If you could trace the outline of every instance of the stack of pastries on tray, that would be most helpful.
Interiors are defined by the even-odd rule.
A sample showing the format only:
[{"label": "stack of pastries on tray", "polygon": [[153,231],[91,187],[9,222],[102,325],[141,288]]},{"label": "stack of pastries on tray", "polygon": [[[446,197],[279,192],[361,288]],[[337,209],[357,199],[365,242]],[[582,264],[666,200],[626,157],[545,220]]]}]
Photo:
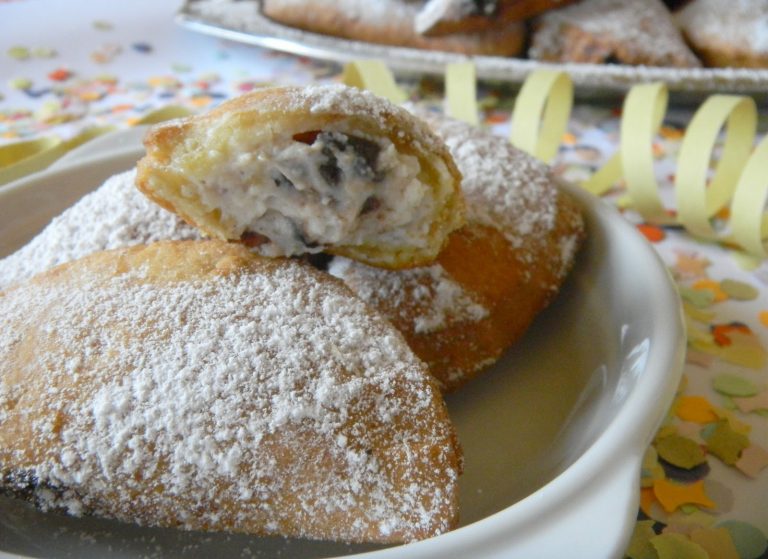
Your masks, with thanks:
[{"label": "stack of pastries on tray", "polygon": [[692,68],[702,66],[767,68],[768,64],[768,3],[763,0],[378,0],[261,0],[261,9],[265,16],[281,24],[313,32],[349,39],[388,45],[478,55],[525,57],[546,62],[604,63]]},{"label": "stack of pastries on tray", "polygon": [[489,133],[432,115],[419,116],[367,93],[342,86],[262,89],[224,104],[209,113],[154,126],[145,137],[147,153],[134,169],[115,176],[53,220],[36,238],[0,262],[0,481],[4,492],[30,500],[42,509],[101,516],[143,525],[360,542],[401,543],[435,536],[457,527],[462,453],[441,392],[454,390],[495,362],[557,294],[586,235],[578,204],[559,188],[548,168]]}]

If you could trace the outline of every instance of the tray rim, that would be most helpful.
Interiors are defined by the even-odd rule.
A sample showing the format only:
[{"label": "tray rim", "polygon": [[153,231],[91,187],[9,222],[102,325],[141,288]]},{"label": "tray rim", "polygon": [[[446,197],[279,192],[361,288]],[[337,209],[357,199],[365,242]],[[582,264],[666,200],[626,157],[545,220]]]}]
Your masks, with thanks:
[{"label": "tray rim", "polygon": [[[568,63],[547,63],[529,59],[486,56],[475,56],[384,45],[344,39],[289,27],[270,20],[257,9],[237,26],[225,21],[224,17],[203,14],[195,7],[211,0],[184,0],[175,17],[176,23],[192,31],[298,56],[302,56],[330,62],[343,63],[355,60],[375,58],[384,60],[393,71],[405,74],[424,74],[442,76],[447,64],[472,60],[475,64],[477,77],[481,79],[521,84],[530,72],[537,69],[548,69],[568,72],[578,93],[592,97],[615,97],[626,92],[631,86],[641,83],[664,81],[672,94],[682,99],[699,99],[714,93],[744,94],[768,99],[768,69],[728,68],[686,68]],[[259,0],[217,0],[213,3],[220,9],[227,5],[251,3],[257,5]]]}]

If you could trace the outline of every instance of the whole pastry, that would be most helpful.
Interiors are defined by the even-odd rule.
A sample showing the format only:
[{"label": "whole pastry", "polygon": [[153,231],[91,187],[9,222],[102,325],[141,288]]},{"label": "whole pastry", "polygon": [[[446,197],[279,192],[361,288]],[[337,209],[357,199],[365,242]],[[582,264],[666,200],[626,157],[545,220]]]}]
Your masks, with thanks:
[{"label": "whole pastry", "polygon": [[[461,8],[463,23],[470,23],[466,31],[451,23],[446,23],[442,6],[425,7],[423,0],[262,0],[262,12],[269,18],[284,25],[312,32],[348,39],[401,47],[461,53],[469,55],[514,56],[521,53],[526,39],[524,22],[498,17],[497,13],[489,13],[466,22],[466,16],[472,16],[474,9],[471,5],[468,10]],[[424,24],[434,31],[441,25],[443,32],[438,36],[426,36]],[[481,2],[490,6],[494,2]],[[475,4],[471,1],[464,4]]]},{"label": "whole pastry", "polygon": [[722,67],[768,68],[768,2],[761,0],[693,0],[685,5],[681,10],[675,13],[675,18],[692,48],[707,66]]},{"label": "whole pastry", "polygon": [[151,129],[144,140],[148,154],[137,163],[137,187],[158,204],[178,214],[213,238],[242,241],[268,256],[287,256],[324,251],[353,258],[373,265],[396,269],[415,266],[434,261],[449,233],[463,223],[463,203],[460,191],[460,175],[443,142],[406,110],[365,91],[339,85],[324,86],[265,88],[236,98],[207,113],[159,125]]},{"label": "whole pastry", "polygon": [[550,11],[538,17],[533,24],[534,29],[528,54],[530,58],[547,62],[612,63],[636,65],[682,67],[698,67],[702,64],[687,46],[669,11],[660,0],[583,0],[576,4]]},{"label": "whole pastry", "polygon": [[493,363],[524,333],[537,315],[557,294],[575,260],[577,250],[585,235],[580,209],[575,201],[559,189],[549,167],[515,148],[505,139],[457,121],[433,117],[430,121],[449,147],[463,175],[462,187],[467,206],[467,224],[452,234],[446,247],[433,265],[404,271],[390,271],[373,268],[344,258],[334,258],[328,270],[341,279],[359,296],[384,313],[403,334],[415,353],[424,360],[445,391],[456,389]]},{"label": "whole pastry", "polygon": [[55,268],[0,293],[0,484],[4,490],[32,500],[44,510],[61,509],[75,515],[92,514],[145,525],[343,540],[395,543],[430,537],[454,527],[457,519],[457,482],[460,460],[454,432],[434,381],[397,332],[334,279],[294,260],[258,258],[241,245],[214,241],[179,241],[101,252]]}]

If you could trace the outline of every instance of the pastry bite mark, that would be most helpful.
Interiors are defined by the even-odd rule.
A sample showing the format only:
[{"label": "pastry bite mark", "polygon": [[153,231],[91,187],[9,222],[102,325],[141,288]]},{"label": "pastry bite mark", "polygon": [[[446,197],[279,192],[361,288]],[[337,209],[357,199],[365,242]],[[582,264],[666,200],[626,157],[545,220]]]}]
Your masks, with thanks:
[{"label": "pastry bite mark", "polygon": [[583,220],[577,203],[558,188],[555,178],[547,166],[515,148],[505,139],[454,120],[425,116],[449,147],[463,175],[462,188],[467,206],[467,224],[450,235],[448,243],[432,266],[402,271],[380,270],[338,257],[329,264],[329,272],[343,281],[364,300],[382,312],[401,331],[416,354],[425,361],[445,392],[455,390],[498,360],[502,353],[521,337],[536,317],[556,296],[575,260],[577,251],[585,236]]},{"label": "pastry bite mark", "polygon": [[273,88],[256,91],[224,104],[206,114],[160,125],[150,130],[145,139],[147,154],[138,164],[136,186],[157,203],[177,213],[211,237],[228,240],[245,240],[264,256],[288,256],[325,251],[386,268],[410,267],[433,262],[449,233],[463,223],[463,203],[460,193],[460,175],[446,147],[426,126],[408,112],[368,92],[336,85],[328,86]]},{"label": "pastry bite mark", "polygon": [[167,242],[97,253],[43,273],[0,293],[0,479],[3,489],[33,501],[44,510],[63,510],[73,515],[90,514],[146,525],[363,542],[397,543],[435,536],[456,526],[460,453],[447,411],[432,378],[395,329],[333,278],[295,260],[261,258],[239,244],[216,241]]}]

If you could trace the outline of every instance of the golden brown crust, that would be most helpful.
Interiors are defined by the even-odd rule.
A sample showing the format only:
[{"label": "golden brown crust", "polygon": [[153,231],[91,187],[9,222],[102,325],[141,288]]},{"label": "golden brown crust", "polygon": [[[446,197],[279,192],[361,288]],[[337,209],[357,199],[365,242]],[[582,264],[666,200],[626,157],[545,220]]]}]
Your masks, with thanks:
[{"label": "golden brown crust", "polygon": [[[421,7],[418,2],[379,0],[375,3],[363,1],[357,2],[337,2],[333,0],[303,0],[286,2],[282,0],[263,0],[262,10],[267,17],[285,25],[317,33],[355,40],[395,46],[478,55],[499,56],[515,56],[521,53],[525,42],[525,26],[521,22],[500,21],[483,27],[482,33],[455,33],[450,36],[428,37],[416,32],[414,28],[414,20]],[[385,11],[380,18],[378,10]]]},{"label": "golden brown crust", "polygon": [[[240,245],[215,241],[168,242],[100,253],[56,268],[0,294],[0,479],[4,488],[32,498],[44,509],[62,508],[76,514],[90,513],[145,525],[391,543],[426,538],[456,526],[460,453],[446,410],[432,379],[391,326],[368,310],[338,282],[295,261],[259,258]],[[320,339],[333,339],[329,353],[317,346]],[[387,351],[373,347],[382,340]]]},{"label": "golden brown crust", "polygon": [[559,189],[548,167],[513,147],[504,139],[456,121],[434,118],[429,121],[449,145],[464,176],[462,187],[467,202],[468,224],[455,232],[433,266],[405,272],[385,272],[341,261],[331,263],[330,271],[345,282],[362,298],[384,313],[403,334],[416,354],[426,362],[444,391],[455,390],[496,361],[504,351],[520,338],[535,318],[552,300],[565,280],[585,235],[581,211],[576,201]]},{"label": "golden brown crust", "polygon": [[[418,178],[426,185],[434,209],[422,218],[425,232],[418,238],[380,242],[378,237],[351,242],[344,239],[323,245],[324,250],[379,266],[395,269],[420,265],[433,261],[450,232],[463,223],[463,203],[459,189],[460,174],[445,146],[429,129],[406,111],[368,93],[351,88],[318,86],[305,88],[287,87],[258,90],[227,102],[207,113],[159,125],[149,131],[145,139],[147,154],[138,164],[136,184],[139,189],[155,202],[176,213],[211,237],[239,241],[245,234],[258,233],[268,236],[262,231],[245,231],[215,202],[204,203],[203,197],[227,183],[223,190],[244,190],[250,193],[271,185],[271,179],[259,179],[247,169],[238,176],[233,162],[245,157],[268,160],[273,146],[291,143],[291,139],[313,132],[324,131],[384,139],[394,145],[397,153],[417,160],[420,166]],[[308,252],[317,251],[309,245],[303,248]],[[358,223],[369,218],[361,213]],[[387,218],[374,218],[381,223],[386,223]]]}]

